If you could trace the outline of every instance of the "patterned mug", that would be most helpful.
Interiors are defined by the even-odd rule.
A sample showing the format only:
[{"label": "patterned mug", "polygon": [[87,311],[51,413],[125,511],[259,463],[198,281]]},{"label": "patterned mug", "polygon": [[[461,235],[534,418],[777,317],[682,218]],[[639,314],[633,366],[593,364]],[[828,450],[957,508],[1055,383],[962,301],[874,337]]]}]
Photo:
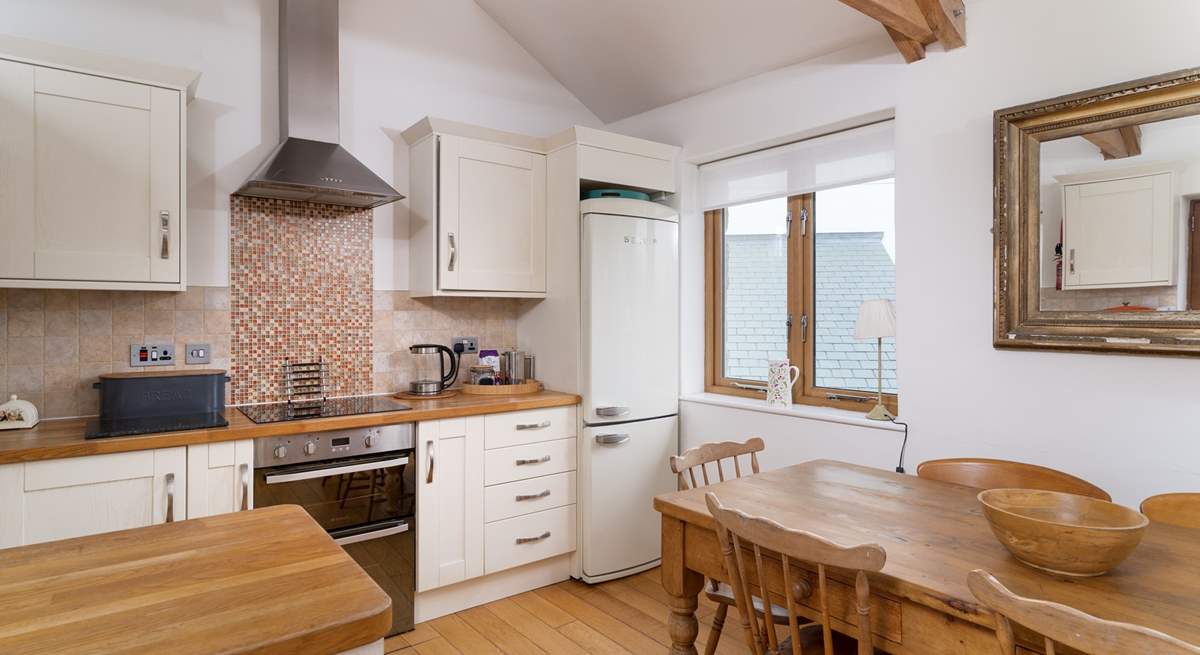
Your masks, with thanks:
[{"label": "patterned mug", "polygon": [[771,405],[790,406],[792,402],[792,396],[791,391],[800,374],[799,367],[791,366],[789,360],[772,360],[768,362],[767,403]]}]

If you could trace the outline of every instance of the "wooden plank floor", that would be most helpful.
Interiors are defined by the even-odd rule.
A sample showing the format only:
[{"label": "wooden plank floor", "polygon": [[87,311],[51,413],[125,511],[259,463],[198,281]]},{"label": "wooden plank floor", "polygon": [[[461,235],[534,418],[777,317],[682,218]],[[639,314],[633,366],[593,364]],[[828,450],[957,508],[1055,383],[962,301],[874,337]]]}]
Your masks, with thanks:
[{"label": "wooden plank floor", "polygon": [[[398,655],[654,655],[667,652],[670,644],[666,623],[668,613],[667,596],[661,586],[658,568],[635,576],[594,585],[571,580],[484,605],[418,625],[413,631],[387,639],[385,649],[388,654]],[[748,655],[736,610],[731,608],[716,652],[722,655]],[[701,625],[697,648],[702,652],[716,606],[701,595],[698,615]]]}]

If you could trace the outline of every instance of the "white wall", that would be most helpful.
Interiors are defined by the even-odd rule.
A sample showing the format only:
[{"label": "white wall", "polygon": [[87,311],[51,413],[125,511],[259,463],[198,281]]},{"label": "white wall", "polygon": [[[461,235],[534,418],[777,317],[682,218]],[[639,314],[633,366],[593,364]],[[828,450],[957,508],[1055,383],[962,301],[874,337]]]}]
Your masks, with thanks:
[{"label": "white wall", "polygon": [[[188,115],[188,154],[189,284],[227,285],[229,197],[278,141],[277,60],[277,0],[0,0],[0,32],[101,52],[188,68],[203,73]],[[404,194],[407,189],[407,154],[402,145],[396,150],[387,130],[401,131],[427,114],[540,135],[552,133],[573,124],[598,125],[600,121],[550,76],[548,72],[470,0],[343,0],[341,4],[341,129],[343,145]],[[398,204],[375,211],[375,288],[407,288],[407,204]]]},{"label": "white wall", "polygon": [[[992,348],[992,116],[995,109],[1197,65],[1200,53],[1193,26],[1200,24],[1200,4],[1187,0],[1148,0],[1134,4],[1118,0],[978,0],[968,3],[968,47],[948,53],[931,52],[925,61],[907,66],[884,42],[748,80],[610,125],[616,131],[683,145],[685,159],[732,151],[894,106],[897,137],[898,359],[902,417],[912,424],[908,466],[929,458],[968,455],[1021,459],[1067,470],[1107,488],[1120,502],[1135,503],[1147,495],[1172,490],[1200,490],[1200,428],[1194,419],[1200,361],[1188,359],[1001,351]],[[823,422],[707,407],[684,403],[684,443],[765,433],[775,450],[772,465],[835,453],[866,464],[894,461],[900,435]],[[684,276],[684,390],[697,388],[701,374],[703,310],[700,216],[686,211],[682,237]],[[1119,47],[1103,35],[1121,34]],[[861,448],[844,448],[847,439],[857,440]]]}]

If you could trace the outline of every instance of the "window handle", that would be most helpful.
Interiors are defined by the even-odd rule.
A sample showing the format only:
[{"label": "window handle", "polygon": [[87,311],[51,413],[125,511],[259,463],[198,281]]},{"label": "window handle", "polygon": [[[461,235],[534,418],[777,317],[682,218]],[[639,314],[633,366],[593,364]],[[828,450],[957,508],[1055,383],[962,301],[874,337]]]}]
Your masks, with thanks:
[{"label": "window handle", "polygon": [[755,392],[766,393],[768,390],[766,386],[762,385],[755,385],[736,382],[732,385],[736,388],[755,391]]}]

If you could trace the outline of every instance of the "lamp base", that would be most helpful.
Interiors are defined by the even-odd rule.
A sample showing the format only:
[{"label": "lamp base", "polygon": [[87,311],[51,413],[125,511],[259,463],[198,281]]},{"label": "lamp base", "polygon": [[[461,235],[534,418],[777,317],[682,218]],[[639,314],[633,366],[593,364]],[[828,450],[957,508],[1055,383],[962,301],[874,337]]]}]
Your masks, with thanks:
[{"label": "lamp base", "polygon": [[866,416],[867,419],[883,421],[889,421],[894,418],[882,403],[878,403]]}]

